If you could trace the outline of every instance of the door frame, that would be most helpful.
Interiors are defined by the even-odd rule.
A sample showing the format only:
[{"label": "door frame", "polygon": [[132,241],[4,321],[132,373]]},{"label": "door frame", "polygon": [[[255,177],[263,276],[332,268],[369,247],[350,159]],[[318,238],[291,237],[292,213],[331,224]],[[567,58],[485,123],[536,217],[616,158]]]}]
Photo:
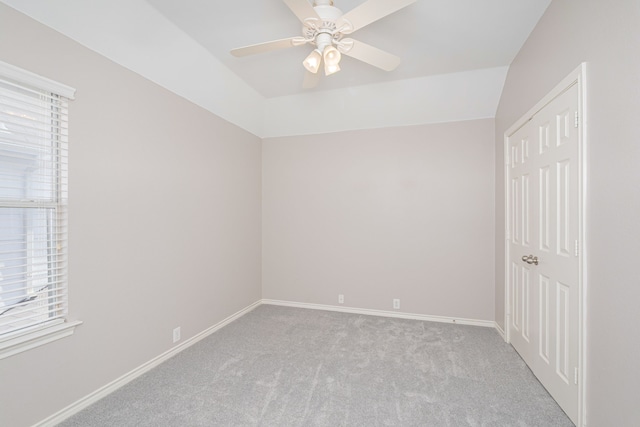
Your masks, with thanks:
[{"label": "door frame", "polygon": [[578,88],[578,202],[579,209],[578,218],[578,262],[579,266],[578,279],[578,370],[579,374],[578,383],[578,427],[586,426],[586,361],[587,325],[586,319],[587,297],[587,247],[586,224],[587,190],[587,118],[586,63],[582,63],[555,87],[532,108],[511,126],[504,134],[504,221],[505,262],[504,267],[504,333],[505,342],[510,343],[511,332],[510,323],[510,289],[509,268],[511,257],[509,245],[510,236],[509,223],[510,214],[509,210],[510,202],[509,190],[510,175],[508,146],[510,137],[530,120],[547,105],[557,97],[576,84]]}]

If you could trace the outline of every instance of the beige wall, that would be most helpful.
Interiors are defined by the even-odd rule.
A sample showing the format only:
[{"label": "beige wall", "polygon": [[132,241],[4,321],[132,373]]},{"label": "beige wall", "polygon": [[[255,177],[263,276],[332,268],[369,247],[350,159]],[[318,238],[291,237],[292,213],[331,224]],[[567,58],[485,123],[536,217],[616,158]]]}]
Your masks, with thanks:
[{"label": "beige wall", "polygon": [[263,143],[263,298],[312,303],[338,305],[338,294],[345,294],[345,306],[385,310],[392,310],[392,298],[400,298],[402,312],[486,320],[493,320],[494,266],[493,252],[494,230],[494,123],[492,119],[473,121],[305,136],[266,139]]},{"label": "beige wall", "polygon": [[[506,129],[584,60],[588,63],[587,80],[588,102],[588,164],[587,253],[588,257],[587,422],[589,426],[640,426],[640,408],[637,397],[640,378],[640,342],[636,329],[640,322],[640,282],[637,267],[640,251],[638,240],[640,233],[640,129],[638,122],[640,111],[640,3],[636,0],[620,0],[609,2],[598,0],[554,0],[512,65],[508,75],[496,119],[496,230],[504,230],[504,212],[502,156],[503,135]],[[496,318],[502,325],[504,316],[503,237],[499,231],[496,235]]]},{"label": "beige wall", "polygon": [[261,298],[260,243],[261,140],[127,70],[82,47],[0,3],[0,59],[77,88],[77,95],[70,108],[70,316],[84,321],[73,336],[0,361],[0,425],[15,427],[32,425],[173,347],[171,329],[181,325],[183,341]]},{"label": "beige wall", "polygon": [[[635,396],[640,374],[640,342],[633,330],[640,321],[638,276],[634,264],[640,257],[638,214],[640,210],[640,129],[636,124],[640,109],[640,4],[634,0],[555,0],[510,68],[496,120],[486,120],[264,140],[263,152],[263,297],[335,305],[338,293],[345,293],[345,306],[391,310],[391,298],[401,298],[403,312],[492,320],[503,320],[503,219],[502,134],[511,124],[581,62],[588,61],[589,122],[588,267],[588,422],[590,426],[637,425],[640,415]],[[0,361],[0,425],[27,426],[37,422],[172,347],[170,330],[181,325],[184,340],[261,297],[261,140],[199,108],[0,4],[0,59],[78,88],[77,99],[71,104],[70,263],[71,316],[85,322],[72,337]]]}]

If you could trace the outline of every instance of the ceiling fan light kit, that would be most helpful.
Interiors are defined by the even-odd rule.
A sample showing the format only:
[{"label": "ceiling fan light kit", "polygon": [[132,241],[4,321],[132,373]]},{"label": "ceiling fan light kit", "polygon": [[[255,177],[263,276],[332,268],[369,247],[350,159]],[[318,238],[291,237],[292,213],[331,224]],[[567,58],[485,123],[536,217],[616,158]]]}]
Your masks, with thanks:
[{"label": "ceiling fan light kit", "polygon": [[[368,0],[349,12],[345,14],[333,5],[333,0],[314,0],[313,5],[307,0],[282,0],[303,24],[302,36],[293,37],[239,48],[231,50],[232,55],[239,57],[264,52],[309,44],[315,47],[303,62],[303,66],[309,73],[317,74],[323,59],[325,75],[331,75],[341,70],[339,64],[343,54],[390,72],[400,64],[400,58],[369,45],[344,36],[351,33],[415,2],[417,0]],[[304,79],[309,82],[313,81],[317,85],[317,79]],[[304,87],[312,87],[312,85],[305,83]]]},{"label": "ceiling fan light kit", "polygon": [[339,63],[341,59],[341,53],[334,46],[330,45],[325,47],[323,52],[323,56],[325,64],[325,75],[328,76],[337,72],[340,71]]},{"label": "ceiling fan light kit", "polygon": [[340,66],[337,64],[333,64],[333,65],[326,63],[325,64],[325,75],[328,76],[337,73],[339,70],[340,72]]},{"label": "ceiling fan light kit", "polygon": [[307,57],[303,62],[304,67],[310,72],[314,74],[318,72],[322,58],[321,52],[317,49],[314,49]]},{"label": "ceiling fan light kit", "polygon": [[323,56],[326,63],[333,65],[337,64],[340,62],[341,56],[340,52],[333,46],[327,46],[324,50]]}]

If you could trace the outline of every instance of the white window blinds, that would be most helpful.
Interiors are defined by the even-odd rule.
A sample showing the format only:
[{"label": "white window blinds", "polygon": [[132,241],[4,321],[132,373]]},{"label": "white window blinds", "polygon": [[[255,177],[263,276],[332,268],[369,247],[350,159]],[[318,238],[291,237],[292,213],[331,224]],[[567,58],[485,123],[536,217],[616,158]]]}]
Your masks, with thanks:
[{"label": "white window blinds", "polygon": [[67,153],[68,147],[67,98],[54,90],[65,87],[0,62],[0,340],[44,326],[62,322],[67,312],[67,188],[68,170]]}]

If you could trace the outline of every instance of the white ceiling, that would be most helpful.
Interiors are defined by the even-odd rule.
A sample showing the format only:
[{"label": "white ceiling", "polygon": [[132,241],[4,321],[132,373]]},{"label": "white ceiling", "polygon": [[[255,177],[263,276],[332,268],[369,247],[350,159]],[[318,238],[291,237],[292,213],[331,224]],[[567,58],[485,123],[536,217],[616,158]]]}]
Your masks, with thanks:
[{"label": "white ceiling", "polygon": [[[299,47],[241,58],[232,57],[228,51],[236,47],[299,35],[302,24],[281,0],[0,0],[6,4],[110,59],[260,137],[266,137],[421,124],[494,117],[509,65],[552,0],[421,0],[354,33],[353,38],[400,56],[403,61],[394,72],[385,72],[345,56],[339,73],[322,79],[319,87],[310,91],[301,89],[304,70],[301,63],[310,47]],[[335,5],[346,12],[367,0],[335,0]]]},{"label": "white ceiling", "polygon": [[[418,0],[417,2],[354,33],[352,37],[401,57],[402,64],[392,72],[386,72],[348,57],[343,58],[342,71],[329,77],[324,77],[316,90],[323,90],[503,66],[509,65],[549,4],[551,0]],[[312,49],[308,45],[241,58],[232,57],[228,51],[237,47],[300,35],[302,26],[296,17],[281,0],[212,1],[208,0],[146,0],[155,8],[200,44],[266,98],[301,93],[304,72],[302,61]],[[366,0],[334,0],[334,5],[346,13]]]}]

